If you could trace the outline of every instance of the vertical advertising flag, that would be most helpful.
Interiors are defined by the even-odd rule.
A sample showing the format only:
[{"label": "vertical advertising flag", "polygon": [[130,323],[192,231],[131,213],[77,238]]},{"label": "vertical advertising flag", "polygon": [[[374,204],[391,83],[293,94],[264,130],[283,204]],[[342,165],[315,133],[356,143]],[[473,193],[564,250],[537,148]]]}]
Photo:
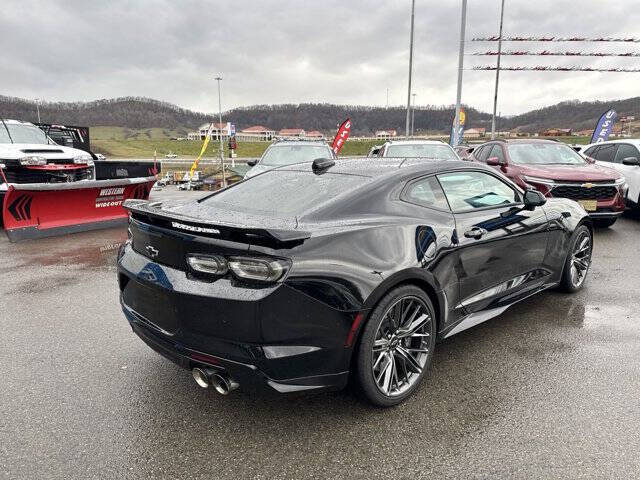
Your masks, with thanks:
[{"label": "vertical advertising flag", "polygon": [[351,127],[351,123],[348,117],[340,126],[334,139],[332,145],[332,149],[336,155],[337,155],[340,150],[348,138],[350,134]]},{"label": "vertical advertising flag", "polygon": [[455,114],[453,121],[450,135],[449,144],[453,147],[462,143],[466,116],[465,112],[463,108],[460,109],[460,114],[459,127],[458,132],[455,132]]},{"label": "vertical advertising flag", "polygon": [[[198,156],[191,165],[189,173],[189,177],[187,180],[193,178],[194,173],[202,156],[205,152],[210,140],[214,126],[213,121],[210,125],[206,135],[200,152]],[[218,133],[221,134],[221,132]]]},{"label": "vertical advertising flag", "polygon": [[613,128],[613,126],[617,117],[617,113],[612,109],[611,109],[602,114],[595,128],[591,139],[591,143],[598,143],[606,141],[611,133]]}]

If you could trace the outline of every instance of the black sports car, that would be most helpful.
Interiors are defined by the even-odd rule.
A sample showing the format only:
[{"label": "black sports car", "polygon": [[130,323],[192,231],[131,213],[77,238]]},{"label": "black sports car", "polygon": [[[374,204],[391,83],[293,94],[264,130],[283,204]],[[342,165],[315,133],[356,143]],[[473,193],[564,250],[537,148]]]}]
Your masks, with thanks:
[{"label": "black sports car", "polygon": [[436,342],[497,315],[516,302],[555,285],[571,292],[582,288],[592,259],[592,223],[584,210],[571,199],[547,199],[535,190],[523,191],[491,168],[467,162],[385,158],[381,159],[320,160],[283,167],[259,175],[193,202],[174,206],[137,200],[126,202],[130,213],[130,239],[119,252],[118,269],[122,308],[134,331],[151,347],[193,373],[196,382],[225,394],[239,385],[286,392],[342,388],[351,376],[369,401],[382,407],[399,404],[416,390],[430,362]]}]

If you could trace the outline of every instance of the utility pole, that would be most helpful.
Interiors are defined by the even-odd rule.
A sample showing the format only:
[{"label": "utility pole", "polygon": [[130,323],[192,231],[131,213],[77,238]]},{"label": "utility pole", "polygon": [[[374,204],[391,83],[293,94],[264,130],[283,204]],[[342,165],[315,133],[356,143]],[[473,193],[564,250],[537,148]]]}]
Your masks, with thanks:
[{"label": "utility pole", "polygon": [[497,101],[498,93],[499,75],[500,71],[501,57],[501,52],[502,40],[503,28],[504,6],[505,0],[501,0],[501,11],[499,29],[498,51],[497,60],[496,76],[495,83],[494,100],[492,122],[491,139],[495,140],[496,120]]},{"label": "utility pole", "polygon": [[40,99],[36,99],[37,115],[38,123],[42,122],[41,121],[40,118],[40,114],[39,107]]},{"label": "utility pole", "polygon": [[415,0],[412,0],[411,15],[410,40],[410,47],[408,85],[407,107],[406,112],[406,120],[405,137],[408,138],[409,136],[410,120],[410,107],[411,97],[412,89],[411,91],[412,75],[413,47],[414,33],[414,24]]},{"label": "utility pole", "polygon": [[412,110],[411,129],[411,135],[413,138],[414,134],[414,130],[415,110],[415,100],[416,94],[414,93],[412,94],[413,100]]},{"label": "utility pole", "polygon": [[218,139],[219,137],[219,151],[222,173],[222,186],[226,187],[225,167],[224,162],[224,156],[222,134],[222,128],[221,105],[221,84],[222,78],[221,74],[214,78],[218,84],[219,110]]},{"label": "utility pole", "polygon": [[460,37],[459,54],[458,77],[457,85],[456,106],[454,125],[454,132],[452,140],[453,146],[458,145],[458,135],[460,120],[461,98],[463,67],[464,54],[465,32],[466,20],[467,0],[462,0],[462,9],[461,20]]}]

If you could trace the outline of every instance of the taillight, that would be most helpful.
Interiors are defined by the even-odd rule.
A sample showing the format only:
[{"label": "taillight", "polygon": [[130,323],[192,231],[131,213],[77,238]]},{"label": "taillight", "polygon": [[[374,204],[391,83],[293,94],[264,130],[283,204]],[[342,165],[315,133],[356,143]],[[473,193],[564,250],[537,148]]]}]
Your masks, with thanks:
[{"label": "taillight", "polygon": [[251,257],[231,257],[228,261],[229,268],[234,275],[240,279],[263,282],[272,283],[282,279],[290,267],[290,261],[281,259],[255,258]]},{"label": "taillight", "polygon": [[187,255],[187,262],[190,268],[195,271],[211,275],[225,275],[228,271],[228,265],[225,257],[206,255],[194,255]]},{"label": "taillight", "polygon": [[241,280],[269,283],[273,283],[281,280],[289,269],[291,264],[290,260],[258,257],[241,257],[235,256],[227,258],[217,255],[195,254],[188,254],[186,258],[187,263],[193,272],[215,276],[222,276],[230,272],[237,278]]}]

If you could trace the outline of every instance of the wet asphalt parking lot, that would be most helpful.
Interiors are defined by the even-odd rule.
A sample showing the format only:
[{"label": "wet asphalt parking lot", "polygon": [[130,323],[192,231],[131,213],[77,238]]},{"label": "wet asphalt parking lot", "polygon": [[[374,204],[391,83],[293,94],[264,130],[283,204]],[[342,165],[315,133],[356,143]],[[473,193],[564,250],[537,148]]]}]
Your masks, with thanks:
[{"label": "wet asphalt parking lot", "polygon": [[[402,406],[384,410],[367,406],[348,391],[299,397],[255,397],[238,390],[226,398],[196,386],[190,374],[156,354],[132,333],[119,308],[115,264],[117,246],[127,238],[125,228],[12,244],[0,233],[0,479],[195,478],[636,478],[640,477],[640,296],[636,291],[640,276],[640,219],[624,216],[613,228],[596,232],[593,265],[585,289],[573,296],[549,291],[522,302],[496,318],[438,344],[431,369],[420,390]],[[155,197],[178,197],[186,194],[167,190],[153,193]]]}]

